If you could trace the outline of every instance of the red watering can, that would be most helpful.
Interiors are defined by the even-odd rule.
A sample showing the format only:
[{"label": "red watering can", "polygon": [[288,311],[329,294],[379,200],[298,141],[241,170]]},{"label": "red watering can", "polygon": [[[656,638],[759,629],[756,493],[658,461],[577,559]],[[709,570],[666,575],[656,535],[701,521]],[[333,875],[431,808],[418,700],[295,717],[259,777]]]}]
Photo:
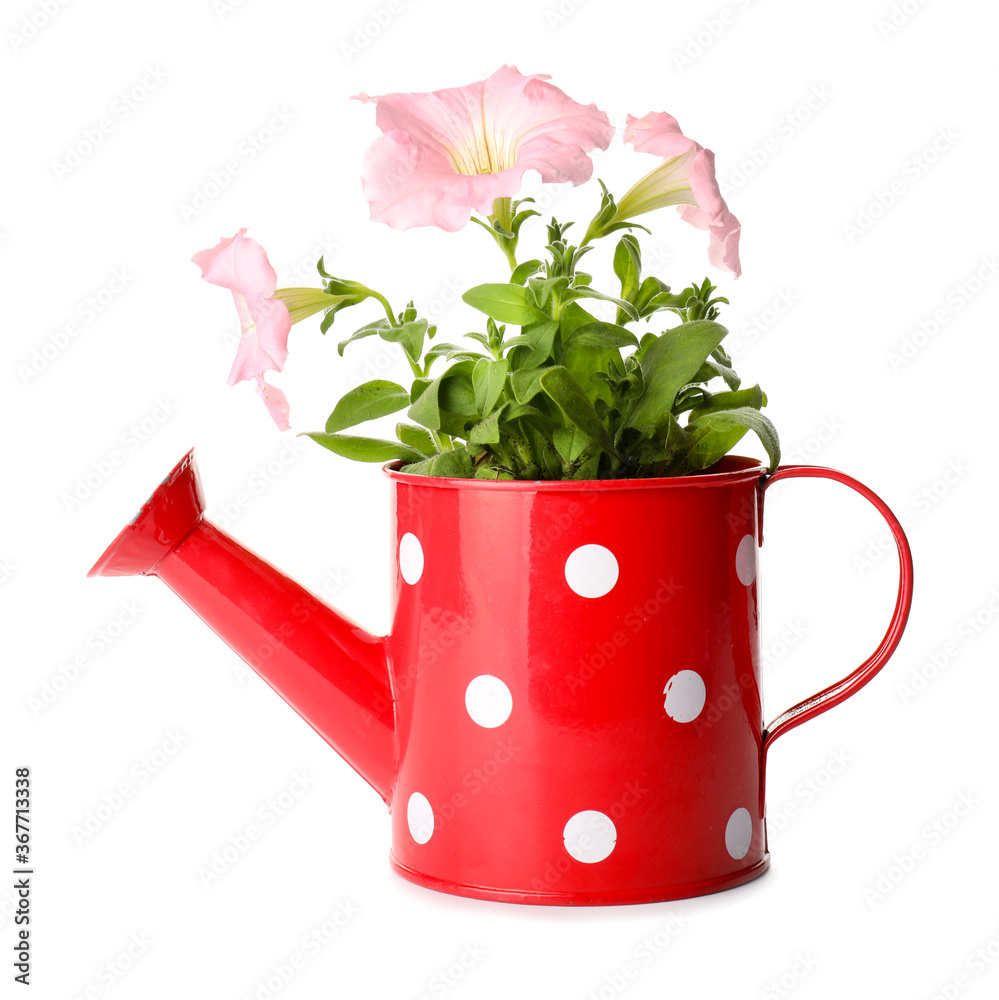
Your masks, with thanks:
[{"label": "red watering can", "polygon": [[[900,641],[912,598],[912,562],[903,530],[887,506],[866,487],[837,471],[809,466],[783,466],[772,474],[752,459],[729,456],[704,473],[684,477],[576,482],[443,479],[384,469],[394,488],[396,554],[394,625],[389,637],[370,636],[206,520],[192,452],[186,455],[94,566],[89,575],[157,575],[270,684],[386,801],[392,814],[392,867],[406,879],[443,892],[509,902],[574,905],[612,904],[679,899],[732,887],[760,875],[769,865],[764,810],[766,752],[776,738],[855,693],[881,669]],[[848,676],[763,725],[760,686],[758,561],[766,489],[791,477],[827,477],[865,496],[887,520],[897,543],[901,569],[897,602],[888,630],[874,654]]]}]

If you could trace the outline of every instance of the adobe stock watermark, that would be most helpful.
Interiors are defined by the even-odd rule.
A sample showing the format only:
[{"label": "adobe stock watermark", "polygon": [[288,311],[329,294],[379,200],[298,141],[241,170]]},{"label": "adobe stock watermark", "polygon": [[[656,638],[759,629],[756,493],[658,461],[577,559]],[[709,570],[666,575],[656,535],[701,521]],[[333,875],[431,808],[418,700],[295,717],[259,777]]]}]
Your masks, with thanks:
[{"label": "adobe stock watermark", "polygon": [[802,810],[807,808],[834,783],[855,760],[853,754],[846,750],[838,750],[832,752],[824,763],[806,778],[796,783],[792,791],[792,796],[777,809],[769,809],[766,821],[768,831],[782,831],[802,814]]},{"label": "adobe stock watermark", "polygon": [[148,932],[137,932],[132,934],[127,944],[109,959],[101,963],[92,982],[72,993],[72,1000],[98,1000],[119,985],[121,981],[152,949],[154,942]]},{"label": "adobe stock watermark", "polygon": [[682,73],[703,55],[753,3],[753,0],[734,0],[734,2],[721,8],[712,15],[704,19],[698,29],[688,35],[682,47],[672,53],[673,63],[678,72]]},{"label": "adobe stock watermark", "polygon": [[461,781],[461,786],[465,791],[454,791],[445,801],[432,804],[432,824],[430,829],[419,831],[421,835],[428,836],[433,832],[452,820],[477,795],[496,777],[507,764],[513,761],[524,748],[514,743],[512,739],[497,741],[495,749],[488,759],[466,772]]},{"label": "adobe stock watermark", "polygon": [[129,456],[135,454],[179,409],[179,405],[167,397],[157,397],[152,410],[131,424],[120,434],[114,447],[102,456],[91,461],[89,470],[77,477],[73,485],[61,493],[61,501],[66,512],[72,514],[78,510],[112,477],[117,470],[126,464]]},{"label": "adobe stock watermark", "polygon": [[[329,605],[338,593],[350,582],[351,578],[342,568],[328,570],[319,586],[312,589],[312,593]],[[257,676],[256,671],[250,667],[242,659],[233,659],[230,664],[232,672],[238,683],[242,686],[248,678]],[[258,661],[269,659],[276,650],[269,640],[266,646],[260,646],[253,654]],[[274,639],[294,633],[294,624],[284,623],[273,630]],[[308,608],[296,606],[298,613],[298,625],[304,624],[312,614]]]},{"label": "adobe stock watermark", "polygon": [[877,20],[876,24],[883,40],[888,40],[909,23],[912,18],[918,14],[931,0],[902,0],[894,3],[889,11]]},{"label": "adobe stock watermark", "polygon": [[942,813],[922,828],[917,839],[899,853],[893,855],[891,862],[877,873],[871,884],[864,888],[863,896],[870,910],[885,899],[942,844],[948,839],[982,801],[975,791],[965,791]]},{"label": "adobe stock watermark", "polygon": [[673,943],[694,922],[682,912],[671,913],[662,924],[635,946],[628,958],[618,968],[603,976],[601,985],[589,991],[586,996],[586,1000],[615,1000],[626,990],[630,983],[639,978],[643,971],[667,951]]},{"label": "adobe stock watermark", "polygon": [[345,63],[349,65],[353,60],[368,50],[386,31],[406,9],[413,6],[415,0],[387,0],[384,4],[371,8],[360,22],[352,26],[349,35],[349,40],[340,40],[340,50]]},{"label": "adobe stock watermark", "polygon": [[954,663],[999,617],[999,586],[991,590],[987,599],[973,611],[965,616],[955,629],[954,637],[947,640],[938,648],[929,651],[920,665],[912,670],[907,680],[897,683],[896,690],[903,706],[907,706],[926,690],[934,680],[951,667]]},{"label": "adobe stock watermark", "polygon": [[317,237],[310,251],[297,262],[289,267],[282,269],[278,277],[278,287],[284,287],[311,286],[316,284],[318,279],[317,264],[320,258],[328,258],[337,253],[341,248],[341,244],[330,234],[323,234]]},{"label": "adobe stock watermark", "polygon": [[588,0],[560,0],[559,4],[549,7],[545,12],[545,18],[549,28],[557,28],[564,24],[580,10],[587,5]]},{"label": "adobe stock watermark", "polygon": [[654,619],[683,588],[671,578],[660,578],[656,585],[657,589],[648,599],[629,610],[621,620],[622,628],[616,630],[604,640],[595,643],[594,651],[578,660],[576,666],[564,678],[570,693],[574,693],[587,684],[602,670],[613,662],[618,653],[626,647],[632,638],[640,633],[650,621]]},{"label": "adobe stock watermark", "polygon": [[8,41],[12,49],[16,53],[23,51],[62,11],[72,0],[39,0],[30,13],[22,16],[15,30],[8,31]]},{"label": "adobe stock watermark", "polygon": [[248,474],[243,484],[230,498],[219,506],[210,519],[223,530],[228,530],[246,510],[275,483],[282,478],[299,457],[307,451],[306,438],[292,437],[286,440],[274,456],[265,462],[260,464]]},{"label": "adobe stock watermark", "polygon": [[53,159],[51,164],[56,180],[63,181],[69,176],[100,148],[109,137],[144,104],[169,76],[169,72],[158,65],[146,66],[140,79],[116,94],[106,111],[97,119],[82,129],[78,137],[67,143],[60,159]]},{"label": "adobe stock watermark", "polygon": [[530,887],[533,891],[544,893],[549,891],[579,862],[577,858],[584,857],[596,847],[604,848],[611,839],[616,840],[616,834],[613,828],[615,820],[620,820],[633,808],[649,794],[652,789],[642,783],[642,778],[623,782],[620,794],[616,800],[596,813],[592,820],[581,829],[571,833],[567,831],[562,850],[557,855],[546,858],[538,876],[531,877]]},{"label": "adobe stock watermark", "polygon": [[18,568],[11,560],[8,556],[0,556],[0,586],[8,582],[12,577]]},{"label": "adobe stock watermark", "polygon": [[39,690],[27,699],[27,705],[34,719],[57,702],[96,660],[101,654],[118,642],[143,613],[143,608],[133,601],[122,602],[117,613],[87,636],[83,643],[83,648],[70,659],[59,665],[42,684]]},{"label": "adobe stock watermark", "polygon": [[[904,531],[910,532],[971,473],[971,467],[962,459],[951,459],[946,466],[937,473],[932,480],[912,495],[908,508],[896,515]],[[884,557],[897,551],[896,543],[890,530],[886,527],[867,544],[862,553],[855,553],[852,564],[859,574],[863,575],[882,561]]]},{"label": "adobe stock watermark", "polygon": [[462,950],[453,961],[430,977],[426,984],[424,992],[419,995],[418,1000],[428,1000],[432,997],[442,997],[463,980],[467,974],[485,958],[487,953],[483,946],[477,942],[465,943]]},{"label": "adobe stock watermark", "polygon": [[799,952],[794,956],[786,970],[769,981],[761,990],[759,996],[761,1000],[782,1000],[793,993],[803,980],[811,974],[819,964],[817,958],[809,951]]},{"label": "adobe stock watermark", "polygon": [[898,172],[883,187],[875,190],[870,200],[858,208],[852,221],[843,224],[843,231],[850,245],[867,233],[911,190],[913,185],[925,176],[955,144],[960,137],[952,125],[937,128],[935,136],[919,150],[904,160]]},{"label": "adobe stock watermark", "polygon": [[304,771],[294,773],[292,780],[285,789],[267,799],[255,812],[253,818],[235,833],[228,836],[225,843],[214,851],[209,859],[196,870],[203,889],[208,889],[218,883],[246,854],[260,839],[293,809],[297,804],[319,780]]},{"label": "adobe stock watermark", "polygon": [[180,730],[169,730],[152,750],[144,754],[132,764],[127,773],[109,792],[102,793],[100,801],[89,808],[81,819],[71,827],[71,834],[78,848],[91,840],[103,830],[121,811],[175,756],[189,742],[189,737]]},{"label": "adobe stock watermark", "polygon": [[258,978],[253,987],[240,995],[240,1000],[272,1000],[280,994],[312,960],[319,957],[341,933],[349,925],[360,915],[360,909],[352,900],[338,901],[328,916],[308,930],[293,951],[274,964]]},{"label": "adobe stock watermark", "polygon": [[966,955],[959,970],[945,982],[935,984],[935,991],[929,1000],[956,1000],[965,991],[971,989],[982,976],[996,965],[999,960],[999,933],[986,940]]},{"label": "adobe stock watermark", "polygon": [[819,424],[813,432],[803,439],[784,449],[782,453],[785,461],[792,459],[800,463],[806,464],[811,462],[845,429],[839,418],[835,416],[821,417]]},{"label": "adobe stock watermark", "polygon": [[733,359],[739,359],[764,336],[781,322],[786,315],[799,300],[797,295],[789,286],[778,290],[770,301],[735,331],[735,335],[727,337],[723,346]]},{"label": "adobe stock watermark", "polygon": [[96,289],[77,303],[73,311],[72,318],[66,320],[61,327],[50,332],[35,348],[29,357],[23,359],[16,367],[16,372],[23,386],[31,384],[57,360],[84,331],[94,324],[132,283],[135,276],[125,267],[115,267],[108,278]]},{"label": "adobe stock watermark", "polygon": [[777,639],[773,640],[767,647],[761,650],[760,657],[761,676],[768,674],[794,650],[802,639],[809,633],[810,627],[798,618],[785,620],[784,627]]},{"label": "adobe stock watermark", "polygon": [[888,352],[887,359],[894,373],[902,370],[972,301],[983,291],[989,288],[999,271],[999,253],[989,253],[981,256],[978,264],[963,279],[948,290],[940,303],[928,317],[918,321],[916,328],[904,336],[896,348]]},{"label": "adobe stock watermark", "polygon": [[207,179],[192,189],[188,199],[178,204],[178,211],[182,222],[189,223],[212,205],[229,187],[232,182],[288,129],[296,120],[296,113],[285,107],[272,107],[267,121],[240,140],[235,149],[221,164],[209,171]]},{"label": "adobe stock watermark", "polygon": [[767,135],[747,148],[739,159],[735,167],[730,170],[727,178],[720,181],[719,188],[723,197],[727,199],[731,197],[759,172],[766,165],[827,105],[834,95],[826,83],[811,85],[809,93],[792,108],[779,116]]},{"label": "adobe stock watermark", "polygon": [[244,0],[214,0],[212,5],[214,12],[218,15],[219,20],[223,20],[229,15],[233,13],[243,5]]}]

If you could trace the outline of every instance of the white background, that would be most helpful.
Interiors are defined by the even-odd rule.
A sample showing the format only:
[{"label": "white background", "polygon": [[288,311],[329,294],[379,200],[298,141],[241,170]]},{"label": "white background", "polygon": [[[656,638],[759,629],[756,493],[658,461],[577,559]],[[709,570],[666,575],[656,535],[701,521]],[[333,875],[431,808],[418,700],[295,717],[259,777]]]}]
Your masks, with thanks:
[{"label": "white background", "polygon": [[[13,767],[31,765],[34,785],[33,983],[41,997],[557,997],[994,996],[999,984],[996,854],[996,565],[993,389],[996,279],[995,5],[983,2],[610,2],[546,2],[180,0],[170,3],[11,1],[0,18],[5,139],[0,255],[4,292],[3,687],[1,812],[12,810]],[[907,521],[917,569],[913,618],[896,658],[859,696],[778,741],[769,759],[770,872],[750,885],[696,901],[573,911],[451,898],[407,884],[388,870],[389,819],[378,797],[158,581],[85,579],[87,569],[177,459],[196,445],[211,511],[234,535],[377,633],[388,630],[389,486],[376,467],[351,464],[275,428],[249,385],[225,386],[237,327],[229,293],[202,283],[189,256],[243,226],[266,247],[283,284],[311,284],[320,252],[332,271],[377,285],[399,306],[412,296],[453,340],[475,320],[452,290],[505,276],[505,263],[482,230],[395,232],[369,221],[358,178],[363,151],[376,134],[372,107],[347,100],[351,94],[433,89],[481,80],[504,62],[550,75],[572,97],[623,116],[665,109],[715,154],[731,208],[743,221],[743,278],[712,273],[733,304],[723,315],[742,376],[765,387],[788,460],[835,466],[868,483]],[[876,513],[843,488],[796,481],[770,491],[762,561],[768,717],[846,673],[875,647],[892,609],[897,569]],[[374,375],[406,377],[399,355],[370,338],[340,357],[309,320],[293,328],[285,373],[295,431],[317,429],[343,390]],[[662,276],[679,286],[708,272],[704,237],[666,211],[651,219]],[[597,171],[619,194],[652,163],[618,146],[597,158]],[[593,187],[545,194],[547,211],[585,223],[596,203]],[[208,886],[198,873],[253,823],[263,834]],[[0,887],[4,980],[11,978],[12,890]],[[14,867],[10,822],[5,819],[0,868]],[[268,826],[268,802],[293,802]],[[86,156],[88,131],[111,125]]]}]

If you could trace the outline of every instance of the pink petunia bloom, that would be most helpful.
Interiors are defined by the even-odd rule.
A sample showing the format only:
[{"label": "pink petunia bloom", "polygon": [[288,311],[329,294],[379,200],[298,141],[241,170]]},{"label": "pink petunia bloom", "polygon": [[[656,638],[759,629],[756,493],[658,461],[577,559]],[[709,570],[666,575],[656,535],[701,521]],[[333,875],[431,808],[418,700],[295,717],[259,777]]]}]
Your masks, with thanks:
[{"label": "pink petunia bloom", "polygon": [[699,229],[708,231],[710,236],[708,255],[713,266],[731,271],[737,278],[741,273],[739,254],[740,223],[728,208],[721,194],[715,173],[714,153],[683,134],[675,119],[668,114],[652,112],[639,119],[628,115],[623,140],[632,144],[637,151],[661,156],[665,161],[636,183],[620,200],[615,218],[624,219],[670,205],[677,205],[682,218]]},{"label": "pink petunia bloom", "polygon": [[455,232],[469,223],[472,212],[489,213],[496,199],[515,196],[527,170],[536,169],[545,183],[568,182],[577,185],[589,179],[594,169],[588,153],[597,148],[606,150],[615,132],[606,115],[593,104],[579,105],[539,74],[524,76],[515,67],[503,66],[483,82],[426,93],[395,93],[373,98],[361,93],[355,99],[376,104],[376,125],[385,133],[373,142],[366,155],[362,180],[365,195],[371,207],[371,218],[397,229],[428,225]]},{"label": "pink petunia bloom", "polygon": [[256,374],[257,387],[256,392],[261,396],[270,415],[281,431],[290,430],[290,425],[289,421],[290,409],[287,398],[283,391],[277,387],[268,384],[265,380],[263,374]]},{"label": "pink petunia bloom", "polygon": [[201,270],[203,278],[209,282],[231,290],[241,326],[240,341],[228,380],[229,385],[245,380],[257,379],[258,393],[263,396],[269,412],[282,429],[288,429],[288,405],[283,393],[274,387],[266,385],[262,377],[266,371],[281,371],[288,355],[287,343],[291,322],[289,310],[283,302],[272,297],[276,289],[277,277],[262,246],[254,240],[244,236],[246,229],[242,227],[233,237],[221,239],[214,247],[196,253],[191,259]]}]

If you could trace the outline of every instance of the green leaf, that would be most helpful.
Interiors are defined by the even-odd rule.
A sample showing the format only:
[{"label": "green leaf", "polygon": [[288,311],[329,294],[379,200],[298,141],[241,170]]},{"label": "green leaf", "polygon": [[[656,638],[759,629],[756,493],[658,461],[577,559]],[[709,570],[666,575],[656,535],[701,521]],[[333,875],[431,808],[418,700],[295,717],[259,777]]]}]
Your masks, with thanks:
[{"label": "green leaf", "polygon": [[513,284],[524,285],[530,277],[536,273],[541,268],[542,264],[541,260],[532,259],[519,264],[514,270],[509,281]]},{"label": "green leaf", "polygon": [[504,407],[499,407],[473,426],[469,431],[468,440],[471,444],[497,444],[500,440],[500,424],[504,411]]},{"label": "green leaf", "polygon": [[484,356],[466,347],[449,343],[438,343],[424,354],[424,365],[429,371],[429,365],[439,357],[444,357],[448,360],[465,360],[469,359],[476,360]]},{"label": "green leaf", "polygon": [[546,309],[553,293],[557,291],[561,292],[569,286],[569,278],[564,275],[545,277],[538,275],[529,280],[529,287],[538,306],[542,309]]},{"label": "green leaf", "polygon": [[467,360],[456,363],[432,381],[414,380],[413,391],[414,398],[407,415],[418,424],[435,431],[443,430],[447,433],[462,433],[465,421],[448,419],[446,414],[457,414],[471,418],[476,416],[474,391],[471,380],[471,373],[475,362]]},{"label": "green leaf", "polygon": [[766,397],[758,385],[748,389],[708,394],[708,398],[694,407],[691,411],[689,420],[694,421],[706,413],[749,407],[757,410],[766,405]]},{"label": "green leaf", "polygon": [[586,285],[581,285],[565,290],[561,298],[566,302],[581,298],[592,298],[612,302],[633,321],[640,318],[638,311],[632,304],[621,299],[598,291]]},{"label": "green leaf", "polygon": [[394,327],[389,326],[381,328],[377,331],[384,341],[401,343],[408,356],[415,362],[419,362],[423,349],[424,339],[429,325],[426,319],[417,319]]},{"label": "green leaf", "polygon": [[466,303],[498,321],[522,326],[543,321],[548,317],[535,305],[533,297],[528,289],[516,284],[504,283],[478,285],[465,292],[462,297]]},{"label": "green leaf", "polygon": [[588,435],[584,433],[577,427],[564,427],[554,430],[552,437],[556,450],[565,462],[570,464],[576,461],[591,443],[593,439]]},{"label": "green leaf", "polygon": [[726,328],[712,321],[702,320],[683,324],[665,332],[645,349],[641,359],[641,367],[645,382],[645,392],[631,406],[625,420],[625,425],[637,428],[649,437],[671,411],[676,395],[683,386],[690,383],[706,359],[727,333]]},{"label": "green leaf", "polygon": [[540,376],[548,369],[540,368],[525,368],[511,373],[511,385],[515,398],[519,403],[526,404],[538,394],[543,391],[540,381]]},{"label": "green leaf", "polygon": [[503,391],[509,367],[509,361],[505,359],[498,361],[483,358],[475,362],[472,372],[472,381],[475,411],[481,417],[489,415]]},{"label": "green leaf", "polygon": [[482,465],[477,468],[475,472],[474,478],[479,479],[512,481],[515,477],[511,473],[505,470],[486,465]]},{"label": "green leaf", "polygon": [[599,470],[600,454],[593,454],[587,458],[581,466],[573,473],[572,479],[577,481],[588,480],[594,480],[598,478]]},{"label": "green leaf", "polygon": [[[346,346],[350,343],[354,341],[379,334],[382,330],[391,327],[386,317],[365,325],[349,337],[338,344],[338,354],[342,357]],[[325,319],[330,319],[328,315]]]},{"label": "green leaf", "polygon": [[521,336],[507,341],[503,344],[504,350],[523,346],[530,349],[516,352],[516,356],[508,355],[515,368],[536,368],[550,358],[555,337],[558,330],[558,323],[546,319],[544,323],[534,324],[524,328]]},{"label": "green leaf", "polygon": [[566,342],[578,347],[593,347],[619,350],[626,347],[638,347],[640,341],[632,332],[618,325],[602,322],[596,322],[579,327],[566,338]]},{"label": "green leaf", "polygon": [[600,420],[589,398],[566,368],[559,366],[545,369],[540,379],[542,387],[546,393],[559,407],[569,421],[610,453],[619,456],[609,435]]},{"label": "green leaf", "polygon": [[626,234],[620,239],[615,250],[613,261],[614,271],[621,283],[621,298],[633,303],[640,287],[641,255],[638,240],[631,234]]},{"label": "green leaf", "polygon": [[399,422],[396,426],[396,435],[402,443],[425,455],[434,455],[438,449],[431,434],[425,428]]},{"label": "green leaf", "polygon": [[272,297],[283,302],[288,309],[291,316],[291,323],[294,324],[312,315],[330,308],[343,301],[343,297],[330,295],[320,289],[304,287],[277,288]]},{"label": "green leaf", "polygon": [[351,460],[367,462],[386,462],[398,459],[407,461],[422,460],[423,456],[420,452],[399,442],[395,441],[333,433],[305,432],[303,434],[333,452]]},{"label": "green leaf", "polygon": [[409,473],[448,478],[472,478],[473,473],[471,457],[464,448],[455,448],[403,467],[401,471]]},{"label": "green leaf", "polygon": [[393,413],[409,405],[410,399],[409,392],[395,383],[382,380],[373,380],[356,387],[344,395],[335,406],[326,423],[326,432],[331,434],[363,422]]},{"label": "green leaf", "polygon": [[654,276],[650,276],[643,280],[634,301],[635,306],[642,317],[646,317],[661,309],[679,307],[684,303],[685,299],[670,295],[670,286]]},{"label": "green leaf", "polygon": [[741,438],[747,429],[757,434],[769,456],[771,472],[778,467],[780,460],[780,447],[776,430],[767,417],[751,406],[705,413],[694,420],[689,421],[686,430],[692,437],[692,444],[684,459],[684,466],[691,471],[708,467],[725,455]]},{"label": "green leaf", "polygon": [[741,379],[735,371],[731,367],[713,359],[708,357],[703,366],[712,372],[712,377],[717,376],[722,377],[731,390],[737,390],[741,384]]}]

